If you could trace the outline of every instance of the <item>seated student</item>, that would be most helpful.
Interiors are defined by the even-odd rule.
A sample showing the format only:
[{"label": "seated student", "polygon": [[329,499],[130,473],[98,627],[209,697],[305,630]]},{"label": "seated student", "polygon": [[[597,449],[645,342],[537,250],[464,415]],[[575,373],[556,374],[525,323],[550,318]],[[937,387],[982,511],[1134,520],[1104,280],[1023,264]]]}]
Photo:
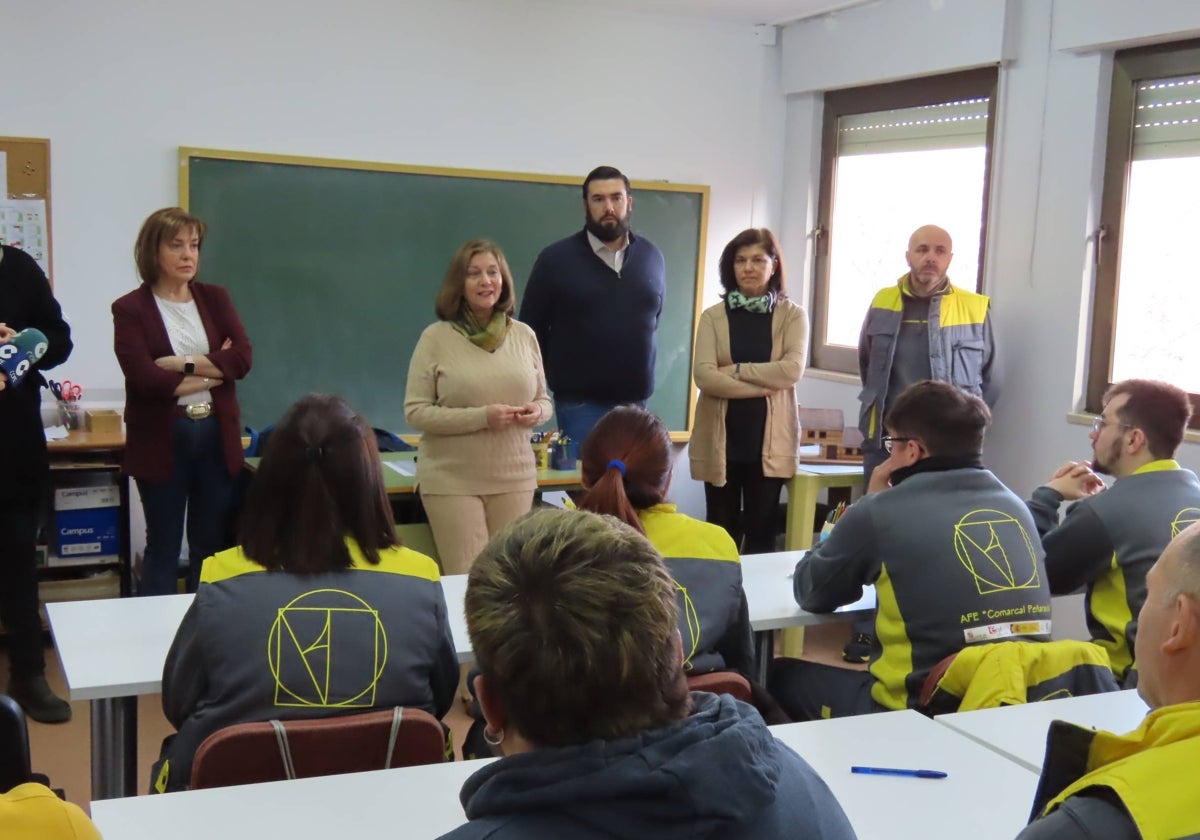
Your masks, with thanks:
[{"label": "seated student", "polygon": [[803,835],[810,838],[854,838],[853,830],[825,783],[799,756],[776,740],[753,709],[726,696],[688,692],[682,664],[684,656],[676,621],[676,586],[656,549],[641,535],[616,519],[583,512],[539,510],[519,520],[488,543],[470,571],[465,601],[467,622],[480,673],[474,682],[488,727],[488,739],[504,757],[469,777],[460,795],[469,822],[444,837],[538,840],[542,838],[717,837],[739,840]]},{"label": "seated student", "polygon": [[[1027,503],[1042,538],[1051,593],[1065,594],[1087,585],[1085,607],[1092,640],[1106,649],[1117,680],[1126,681],[1132,674],[1136,616],[1145,597],[1145,575],[1172,537],[1200,517],[1200,480],[1172,459],[1185,433],[1192,410],[1186,393],[1173,385],[1149,380],[1125,380],[1114,385],[1103,397],[1104,406],[1091,431],[1093,461],[1066,464],[1044,485],[1036,489]],[[1059,505],[1065,500],[1077,500],[1059,525]],[[1108,491],[1095,473],[1109,474],[1118,479]]]},{"label": "seated student", "polygon": [[875,583],[878,606],[874,627],[882,649],[873,655],[867,672],[784,658],[773,662],[768,686],[791,717],[802,720],[917,707],[923,681],[937,663],[969,644],[1019,638],[1044,642],[1050,635],[1050,599],[1041,552],[1028,511],[1022,501],[981,464],[981,449],[991,414],[983,400],[942,382],[922,381],[907,388],[886,413],[882,440],[889,459],[873,471],[867,496],[848,509],[830,535],[798,562],[793,581],[796,599],[806,611],[828,612],[861,598],[863,585]]},{"label": "seated student", "polygon": [[46,786],[34,782],[19,785],[4,793],[0,793],[0,837],[23,840],[101,840],[100,833],[82,810],[75,804],[61,800]]},{"label": "seated student", "polygon": [[450,708],[458,679],[458,666],[436,562],[398,544],[381,474],[381,465],[372,428],[339,397],[309,394],[290,408],[274,429],[244,507],[237,547],[205,559],[196,597],[183,619],[163,668],[163,709],[179,733],[166,739],[153,775],[155,791],[183,790],[188,785],[194,753],[205,738],[223,727],[242,722],[348,714],[399,705],[419,708],[440,718]]},{"label": "seated student", "polygon": [[1195,805],[1200,788],[1195,769],[1200,763],[1200,525],[1190,526],[1173,539],[1146,576],[1146,592],[1138,619],[1139,628],[1135,641],[1139,678],[1137,691],[1152,711],[1136,730],[1123,736],[1057,721],[1051,724],[1044,765],[1030,825],[1019,836],[1018,840],[1059,840],[1165,838],[1200,837],[1200,809]]},{"label": "seated student", "polygon": [[679,622],[685,653],[684,669],[688,675],[728,669],[751,675],[754,665],[754,650],[738,552],[733,540],[722,527],[690,518],[664,502],[672,473],[672,455],[669,431],[658,416],[640,407],[623,406],[612,409],[595,425],[581,448],[581,477],[586,493],[578,505],[581,509],[614,516],[645,535],[664,558],[678,588]]}]

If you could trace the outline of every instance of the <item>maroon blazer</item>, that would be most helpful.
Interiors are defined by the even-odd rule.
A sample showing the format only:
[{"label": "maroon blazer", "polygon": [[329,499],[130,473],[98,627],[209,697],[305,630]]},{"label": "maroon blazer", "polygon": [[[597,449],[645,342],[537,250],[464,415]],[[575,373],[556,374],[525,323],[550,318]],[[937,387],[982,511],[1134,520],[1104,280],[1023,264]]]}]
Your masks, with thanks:
[{"label": "maroon blazer", "polygon": [[[144,285],[114,301],[111,308],[114,322],[114,350],[125,377],[126,400],[125,415],[127,438],[122,467],[130,477],[156,482],[169,480],[173,464],[173,432],[177,401],[174,392],[185,376],[156,366],[154,359],[175,354],[150,287]],[[227,338],[233,342],[228,350],[215,349],[206,356],[222,373],[225,378],[211,389],[214,410],[219,423],[226,466],[231,476],[237,476],[243,465],[240,412],[236,397],[235,380],[243,378],[252,366],[252,347],[226,289],[192,280],[191,290],[211,348],[220,348]]]}]

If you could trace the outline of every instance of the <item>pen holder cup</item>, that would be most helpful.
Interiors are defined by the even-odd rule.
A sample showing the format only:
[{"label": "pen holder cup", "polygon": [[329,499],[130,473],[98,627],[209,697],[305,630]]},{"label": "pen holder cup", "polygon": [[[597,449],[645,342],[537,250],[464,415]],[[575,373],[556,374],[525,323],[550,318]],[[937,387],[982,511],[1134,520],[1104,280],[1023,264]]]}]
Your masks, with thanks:
[{"label": "pen holder cup", "polygon": [[576,469],[578,462],[579,446],[577,442],[571,441],[564,444],[557,444],[552,447],[550,453],[550,469],[562,471],[568,471]]},{"label": "pen holder cup", "polygon": [[536,469],[543,470],[550,468],[550,447],[548,443],[544,442],[538,442],[532,444],[533,451],[535,456]]},{"label": "pen holder cup", "polygon": [[85,417],[85,413],[83,409],[63,402],[58,402],[58,413],[61,424],[70,430],[77,430],[83,428]]}]

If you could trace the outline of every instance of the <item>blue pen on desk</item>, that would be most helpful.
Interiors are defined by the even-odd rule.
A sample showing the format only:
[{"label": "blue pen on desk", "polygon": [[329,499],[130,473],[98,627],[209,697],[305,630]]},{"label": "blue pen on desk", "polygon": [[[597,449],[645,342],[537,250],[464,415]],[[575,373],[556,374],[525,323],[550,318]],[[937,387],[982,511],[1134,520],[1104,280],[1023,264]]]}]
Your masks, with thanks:
[{"label": "blue pen on desk", "polygon": [[948,773],[941,771],[918,769],[891,768],[860,766],[851,766],[851,772],[855,774],[888,775],[930,779],[943,779],[948,777]]}]

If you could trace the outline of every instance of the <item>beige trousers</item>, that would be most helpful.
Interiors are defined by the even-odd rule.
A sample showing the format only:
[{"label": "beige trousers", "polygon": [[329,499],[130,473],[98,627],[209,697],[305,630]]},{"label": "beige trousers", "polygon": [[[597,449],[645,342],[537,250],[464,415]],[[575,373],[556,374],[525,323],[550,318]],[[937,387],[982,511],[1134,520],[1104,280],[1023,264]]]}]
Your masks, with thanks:
[{"label": "beige trousers", "polygon": [[513,521],[531,510],[534,490],[478,496],[454,495],[422,495],[421,499],[430,524],[444,575],[467,573],[475,559],[491,537]]}]

